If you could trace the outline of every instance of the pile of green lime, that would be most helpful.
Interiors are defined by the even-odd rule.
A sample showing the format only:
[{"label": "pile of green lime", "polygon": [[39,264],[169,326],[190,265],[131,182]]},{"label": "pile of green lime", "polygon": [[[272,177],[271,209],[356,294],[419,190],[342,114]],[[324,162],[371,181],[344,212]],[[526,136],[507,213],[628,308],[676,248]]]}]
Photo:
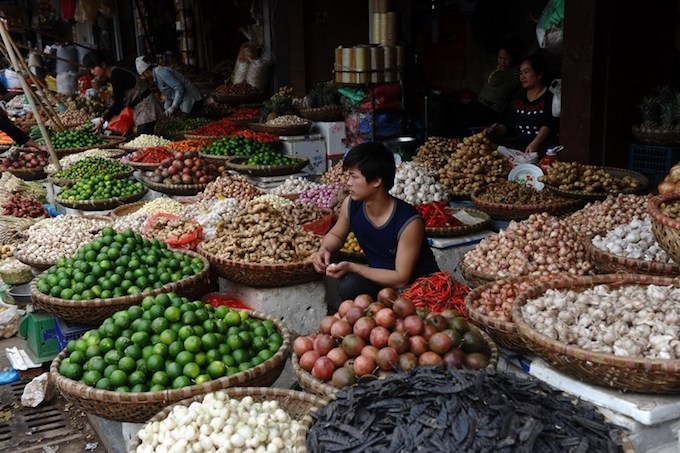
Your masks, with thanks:
[{"label": "pile of green lime", "polygon": [[37,290],[44,294],[63,299],[78,300],[105,299],[139,294],[147,290],[156,289],[167,283],[176,282],[204,270],[204,263],[200,258],[169,250],[164,242],[146,239],[130,230],[118,233],[108,226],[102,230],[101,237],[81,247],[73,258],[62,259],[40,276],[37,285]]},{"label": "pile of green lime", "polygon": [[82,179],[72,186],[62,191],[58,196],[62,200],[100,200],[133,195],[139,193],[144,190],[144,185],[139,181],[132,179],[117,179],[111,176],[96,175]]},{"label": "pile of green lime", "polygon": [[237,136],[235,137],[224,137],[216,140],[199,151],[205,154],[224,156],[253,156],[259,153],[274,153],[270,145],[266,143],[262,143],[246,137]]},{"label": "pile of green lime", "polygon": [[[55,134],[50,137],[51,142],[54,149],[65,149],[89,147],[106,143],[104,139],[94,134],[90,131],[85,129],[71,129]],[[40,138],[38,142],[44,145],[44,139]]]},{"label": "pile of green lime", "polygon": [[279,153],[270,150],[263,152],[259,152],[249,158],[243,165],[253,166],[264,165],[286,165],[293,164],[299,161]]},{"label": "pile of green lime", "polygon": [[116,176],[125,174],[129,174],[134,170],[130,166],[114,160],[100,157],[89,156],[73,164],[67,168],[54,174],[54,178],[61,179],[80,179],[88,177],[101,175],[102,176]]},{"label": "pile of green lime", "polygon": [[164,132],[169,133],[175,133],[179,132],[190,131],[206,125],[214,121],[212,120],[201,117],[188,117],[183,119],[169,123],[165,128]]},{"label": "pile of green lime", "polygon": [[106,319],[100,327],[86,332],[80,339],[70,341],[66,348],[69,354],[60,364],[59,373],[66,377],[100,389],[124,392],[151,392],[180,388],[235,374],[256,366],[271,358],[281,347],[283,340],[273,321],[251,318],[246,311],[234,310],[224,306],[215,308],[200,301],[190,301],[173,293],[163,293],[156,296],[147,296],[140,304],[118,312]]}]

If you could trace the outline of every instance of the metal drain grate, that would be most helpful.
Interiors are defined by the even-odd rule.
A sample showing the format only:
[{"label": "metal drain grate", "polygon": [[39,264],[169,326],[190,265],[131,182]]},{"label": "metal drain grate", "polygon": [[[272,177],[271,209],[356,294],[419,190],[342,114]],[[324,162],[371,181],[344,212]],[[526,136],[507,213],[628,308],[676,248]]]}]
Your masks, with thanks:
[{"label": "metal drain grate", "polygon": [[[0,404],[6,409],[11,410],[12,416],[8,422],[0,422],[0,453],[29,452],[38,450],[42,451],[44,446],[52,446],[60,444],[66,444],[74,440],[82,439],[82,433],[74,432],[67,414],[54,401],[35,408],[25,408],[19,405],[24,386],[31,380],[24,380],[0,387]],[[13,406],[19,404],[18,408]]]}]

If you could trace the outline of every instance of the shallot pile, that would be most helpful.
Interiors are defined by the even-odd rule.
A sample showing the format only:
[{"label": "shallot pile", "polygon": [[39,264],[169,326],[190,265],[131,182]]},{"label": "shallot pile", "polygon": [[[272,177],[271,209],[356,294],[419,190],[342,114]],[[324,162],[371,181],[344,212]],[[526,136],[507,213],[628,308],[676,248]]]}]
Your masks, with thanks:
[{"label": "shallot pile", "polygon": [[640,218],[647,214],[647,203],[650,197],[625,194],[621,194],[616,196],[609,196],[603,201],[596,201],[588,204],[582,209],[568,216],[565,220],[580,236],[591,237],[596,234],[604,234],[619,225],[629,223],[636,217]]}]

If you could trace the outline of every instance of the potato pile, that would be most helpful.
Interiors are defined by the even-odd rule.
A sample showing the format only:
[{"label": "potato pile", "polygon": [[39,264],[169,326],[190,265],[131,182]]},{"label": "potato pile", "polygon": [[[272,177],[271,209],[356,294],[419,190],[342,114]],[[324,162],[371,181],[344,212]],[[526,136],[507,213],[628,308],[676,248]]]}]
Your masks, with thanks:
[{"label": "potato pile", "polygon": [[440,182],[449,193],[469,193],[485,185],[507,177],[508,171],[507,159],[500,154],[492,143],[482,134],[477,134],[466,138],[458,145],[455,153],[449,159],[446,165],[439,170],[440,176]]},{"label": "potato pile", "polygon": [[244,176],[238,175],[224,174],[208,184],[202,194],[202,199],[219,199],[234,198],[241,200],[248,201],[261,194],[260,190],[252,184],[247,181]]},{"label": "potato pile", "polygon": [[331,185],[337,183],[345,185],[347,182],[349,175],[349,173],[343,170],[343,161],[341,160],[333,165],[333,166],[320,177],[321,184]]},{"label": "potato pile", "polygon": [[604,169],[596,167],[583,165],[575,162],[557,162],[548,169],[547,175],[539,177],[539,181],[562,190],[592,193],[635,193],[640,187],[641,183],[636,178],[629,176],[625,176],[621,178],[616,177],[609,173]]},{"label": "potato pile", "polygon": [[321,237],[305,230],[289,220],[285,214],[266,203],[250,201],[238,215],[218,226],[216,237],[202,244],[205,250],[224,259],[251,263],[274,264],[296,263],[308,260],[320,245]]},{"label": "potato pile", "polygon": [[447,138],[434,136],[428,138],[425,143],[418,148],[416,155],[413,160],[424,164],[429,168],[433,170],[438,171],[446,165],[451,155],[456,152],[456,148],[460,141],[454,138]]}]

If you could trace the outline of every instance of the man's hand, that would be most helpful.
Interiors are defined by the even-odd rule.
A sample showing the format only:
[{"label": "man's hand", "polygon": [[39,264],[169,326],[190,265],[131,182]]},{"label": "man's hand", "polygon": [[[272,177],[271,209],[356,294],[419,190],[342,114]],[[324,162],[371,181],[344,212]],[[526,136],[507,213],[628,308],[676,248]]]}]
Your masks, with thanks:
[{"label": "man's hand", "polygon": [[327,250],[321,249],[316,252],[313,258],[313,264],[316,271],[320,273],[326,273],[327,268],[330,263],[331,253]]},{"label": "man's hand", "polygon": [[346,261],[342,261],[338,263],[333,263],[329,264],[326,268],[326,275],[330,277],[338,279],[342,277],[347,274],[350,270],[350,263]]},{"label": "man's hand", "polygon": [[104,122],[103,118],[99,117],[92,120],[93,126],[91,130],[93,131],[91,132],[99,132],[102,128]]},{"label": "man's hand", "polygon": [[169,117],[170,117],[176,112],[177,108],[173,106],[170,107],[163,112],[164,116]]}]

